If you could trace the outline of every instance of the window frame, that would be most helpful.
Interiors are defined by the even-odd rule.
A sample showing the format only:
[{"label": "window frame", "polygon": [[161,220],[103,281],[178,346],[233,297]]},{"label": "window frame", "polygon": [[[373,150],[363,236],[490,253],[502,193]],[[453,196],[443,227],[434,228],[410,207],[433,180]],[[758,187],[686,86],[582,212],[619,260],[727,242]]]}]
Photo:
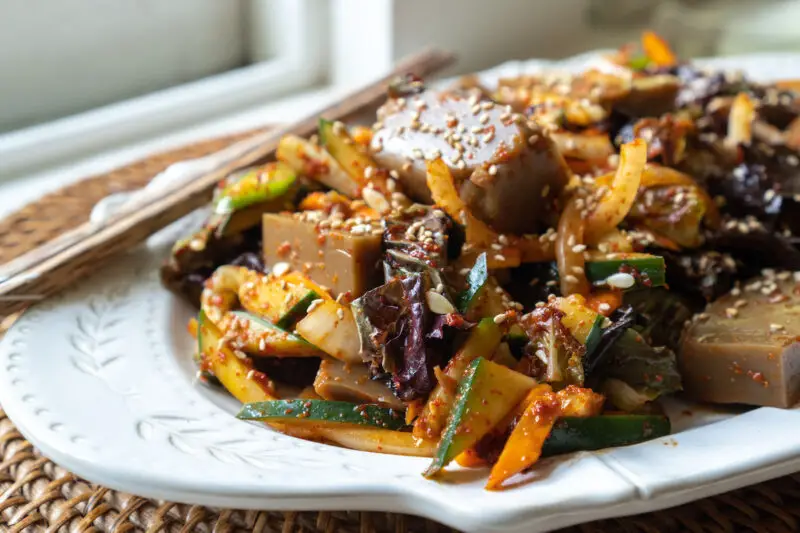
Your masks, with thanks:
[{"label": "window frame", "polygon": [[328,11],[323,2],[312,0],[247,0],[242,16],[247,17],[248,54],[255,63],[223,73],[34,126],[0,134],[0,181],[16,177],[84,156],[116,147],[268,102],[297,90],[314,87],[324,81],[327,74]]}]

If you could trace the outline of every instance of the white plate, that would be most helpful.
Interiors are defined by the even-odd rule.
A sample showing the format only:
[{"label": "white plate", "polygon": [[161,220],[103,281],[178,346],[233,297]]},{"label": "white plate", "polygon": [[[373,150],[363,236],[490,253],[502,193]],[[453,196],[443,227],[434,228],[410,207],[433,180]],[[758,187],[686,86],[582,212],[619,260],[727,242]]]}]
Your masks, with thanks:
[{"label": "white plate", "polygon": [[[800,412],[762,407],[745,413],[708,412],[694,406],[669,405],[676,434],[642,444],[595,453],[581,453],[542,461],[527,484],[502,492],[484,492],[485,471],[455,471],[441,482],[427,481],[420,474],[428,460],[364,453],[297,440],[233,418],[236,407],[231,398],[194,383],[195,370],[190,358],[192,347],[185,325],[192,311],[160,287],[157,269],[171,241],[199,219],[197,214],[155,236],[148,245],[66,292],[32,308],[11,329],[0,347],[0,403],[25,436],[56,462],[91,481],[144,496],[222,507],[263,509],[392,511],[419,514],[466,531],[526,531],[548,530],[590,520],[660,509],[800,470]],[[800,76],[800,59],[794,56],[763,56],[725,61],[726,65],[746,66],[757,78]],[[513,63],[496,68],[489,74],[513,73],[541,65]],[[208,167],[209,159],[194,166]]]}]

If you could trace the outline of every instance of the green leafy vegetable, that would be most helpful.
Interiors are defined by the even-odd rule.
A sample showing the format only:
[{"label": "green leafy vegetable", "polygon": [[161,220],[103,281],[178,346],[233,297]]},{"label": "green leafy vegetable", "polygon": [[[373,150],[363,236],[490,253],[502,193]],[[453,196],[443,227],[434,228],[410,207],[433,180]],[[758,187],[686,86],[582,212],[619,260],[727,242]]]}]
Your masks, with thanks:
[{"label": "green leafy vegetable", "polygon": [[486,253],[484,252],[479,255],[476,260],[474,265],[467,275],[468,288],[460,295],[459,304],[459,309],[462,313],[466,312],[473,300],[477,296],[479,291],[484,287],[488,279],[488,270],[487,266]]}]

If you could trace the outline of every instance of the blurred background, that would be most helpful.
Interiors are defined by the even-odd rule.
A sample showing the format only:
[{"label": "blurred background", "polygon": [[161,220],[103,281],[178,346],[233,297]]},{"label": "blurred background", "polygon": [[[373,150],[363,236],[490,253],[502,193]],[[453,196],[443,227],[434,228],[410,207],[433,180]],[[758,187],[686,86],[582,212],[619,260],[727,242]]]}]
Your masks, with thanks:
[{"label": "blurred background", "polygon": [[0,178],[28,171],[46,163],[130,142],[269,104],[276,120],[284,120],[279,102],[302,95],[329,95],[379,75],[398,59],[425,46],[436,45],[459,52],[460,62],[449,74],[464,73],[516,58],[561,58],[591,49],[610,48],[637,39],[642,28],[651,28],[665,36],[681,56],[727,55],[767,51],[791,52],[800,50],[800,2],[782,0],[167,0],[0,0]]}]

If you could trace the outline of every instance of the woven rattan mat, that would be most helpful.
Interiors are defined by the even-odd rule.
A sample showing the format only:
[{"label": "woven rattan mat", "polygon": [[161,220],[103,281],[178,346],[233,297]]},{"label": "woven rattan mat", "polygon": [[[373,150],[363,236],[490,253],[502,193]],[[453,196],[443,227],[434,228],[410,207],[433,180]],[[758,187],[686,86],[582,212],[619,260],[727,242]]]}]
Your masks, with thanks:
[{"label": "woven rattan mat", "polygon": [[[220,531],[294,532],[307,531],[343,532],[404,531],[435,532],[449,530],[433,522],[409,516],[381,513],[337,512],[259,512],[215,509],[157,501],[117,492],[82,480],[42,456],[19,432],[0,407],[0,532],[44,531],[63,532],[93,531],[110,532],[147,531]],[[656,513],[596,522],[569,529],[573,532],[733,532],[748,531],[771,532],[796,531],[800,529],[800,475],[793,475]],[[138,188],[173,162],[200,156],[225,147],[241,136],[207,141],[153,156],[102,175],[95,176],[51,194],[0,221],[0,264],[85,221],[93,204],[109,193]],[[6,327],[13,321],[10,317],[4,321]]]}]

